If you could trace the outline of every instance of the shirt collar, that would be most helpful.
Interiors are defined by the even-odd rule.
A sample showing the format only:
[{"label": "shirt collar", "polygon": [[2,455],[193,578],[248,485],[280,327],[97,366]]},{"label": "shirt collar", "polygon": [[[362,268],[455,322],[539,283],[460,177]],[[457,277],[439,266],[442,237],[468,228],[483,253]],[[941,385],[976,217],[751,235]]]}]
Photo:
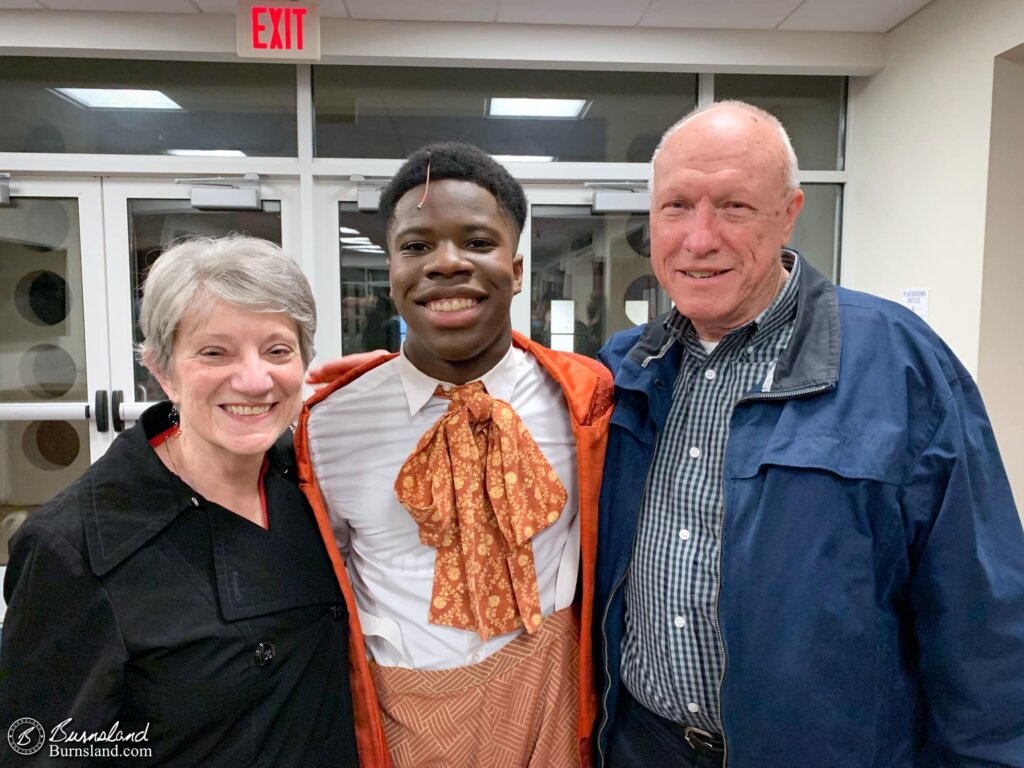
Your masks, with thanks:
[{"label": "shirt collar", "polygon": [[[429,376],[414,366],[404,353],[404,344],[398,359],[398,369],[401,381],[409,406],[410,416],[414,416],[430,401],[437,386],[456,386],[450,383]],[[496,365],[477,380],[482,381],[488,393],[495,398],[509,402],[516,383],[519,361],[511,344],[508,351]]]}]

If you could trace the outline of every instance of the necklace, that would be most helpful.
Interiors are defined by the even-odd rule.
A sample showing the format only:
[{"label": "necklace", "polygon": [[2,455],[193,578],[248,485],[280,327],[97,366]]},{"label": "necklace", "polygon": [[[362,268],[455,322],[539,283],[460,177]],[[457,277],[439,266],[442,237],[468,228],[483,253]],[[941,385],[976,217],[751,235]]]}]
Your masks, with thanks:
[{"label": "necklace", "polygon": [[184,482],[184,480],[177,468],[174,456],[171,450],[171,445],[175,438],[177,438],[180,432],[175,434],[172,438],[164,441],[163,445],[165,446],[166,452],[171,464],[172,472]]}]

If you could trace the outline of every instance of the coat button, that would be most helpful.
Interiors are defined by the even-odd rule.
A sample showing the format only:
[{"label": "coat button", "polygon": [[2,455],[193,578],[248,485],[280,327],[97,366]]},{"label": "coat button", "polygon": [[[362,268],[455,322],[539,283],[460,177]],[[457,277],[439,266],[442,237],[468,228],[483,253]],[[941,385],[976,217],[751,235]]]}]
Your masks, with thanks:
[{"label": "coat button", "polygon": [[268,664],[274,659],[275,651],[273,644],[265,641],[259,643],[255,650],[255,661],[258,666],[264,666]]}]

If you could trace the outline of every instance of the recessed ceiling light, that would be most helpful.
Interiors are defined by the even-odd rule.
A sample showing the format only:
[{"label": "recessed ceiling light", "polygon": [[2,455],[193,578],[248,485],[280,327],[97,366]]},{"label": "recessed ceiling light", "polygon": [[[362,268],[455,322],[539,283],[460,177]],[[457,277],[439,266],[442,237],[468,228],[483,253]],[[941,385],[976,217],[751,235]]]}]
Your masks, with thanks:
[{"label": "recessed ceiling light", "polygon": [[361,234],[359,230],[354,228],[341,226],[339,228],[339,233],[343,235],[359,235]]},{"label": "recessed ceiling light", "polygon": [[246,153],[239,150],[231,149],[206,150],[200,149],[168,149],[165,154],[176,156],[213,157],[247,157]]},{"label": "recessed ceiling light", "polygon": [[350,237],[340,237],[340,242],[347,245],[372,245],[372,241],[368,237],[362,236],[354,236]]},{"label": "recessed ceiling light", "polygon": [[491,155],[494,159],[500,162],[505,162],[509,161],[518,162],[551,162],[555,160],[555,156],[525,155]]},{"label": "recessed ceiling light", "polygon": [[344,250],[363,253],[374,254],[383,254],[384,250],[378,246],[345,246]]},{"label": "recessed ceiling light", "polygon": [[98,109],[169,110],[180,110],[183,108],[159,90],[84,88],[61,87],[49,90],[81,106]]},{"label": "recessed ceiling light", "polygon": [[497,97],[489,100],[488,115],[492,117],[528,117],[551,118],[581,118],[589,101],[583,99],[531,98],[511,98]]}]

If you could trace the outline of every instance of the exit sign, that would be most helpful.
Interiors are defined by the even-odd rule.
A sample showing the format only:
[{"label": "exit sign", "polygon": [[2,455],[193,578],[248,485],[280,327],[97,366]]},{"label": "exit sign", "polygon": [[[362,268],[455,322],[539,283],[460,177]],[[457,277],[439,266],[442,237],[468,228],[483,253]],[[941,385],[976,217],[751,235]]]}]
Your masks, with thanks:
[{"label": "exit sign", "polygon": [[257,58],[272,60],[295,60],[318,61],[320,57],[320,23],[319,8],[316,0],[238,0],[236,14],[236,28],[237,52],[240,57]]}]

